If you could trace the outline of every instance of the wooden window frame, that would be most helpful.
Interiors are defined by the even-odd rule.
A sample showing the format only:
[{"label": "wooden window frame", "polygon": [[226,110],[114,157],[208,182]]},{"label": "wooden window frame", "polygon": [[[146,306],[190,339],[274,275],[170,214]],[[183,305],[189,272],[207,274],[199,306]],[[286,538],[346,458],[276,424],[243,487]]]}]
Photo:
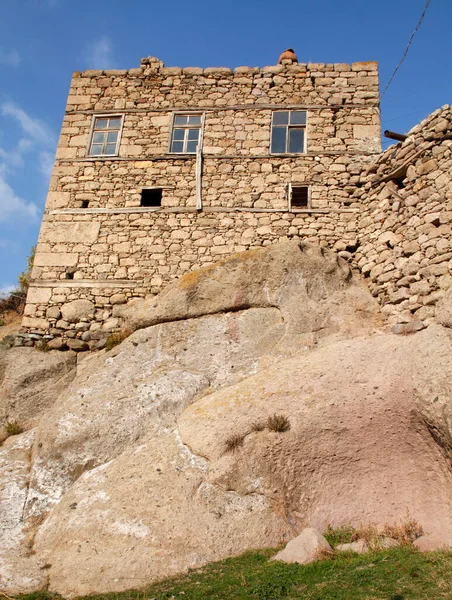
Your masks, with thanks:
[{"label": "wooden window frame", "polygon": [[[188,135],[187,131],[191,129],[199,129],[198,148],[202,148],[204,135],[205,117],[205,112],[194,110],[187,110],[185,111],[177,111],[172,113],[168,149],[168,153],[175,155],[185,155],[196,156],[197,151],[191,152],[184,150],[181,152],[172,151],[173,134],[174,128],[184,129],[186,130],[184,140],[184,148],[186,147],[188,140]],[[175,118],[178,116],[199,116],[201,117],[199,125],[175,125]]]},{"label": "wooden window frame", "polygon": [[[307,150],[308,115],[308,110],[291,110],[276,110],[272,111],[270,143],[270,155],[274,156],[295,155],[301,155],[306,154]],[[291,152],[288,150],[289,140],[289,132],[293,129],[304,129],[303,151],[299,152]],[[273,132],[274,128],[282,128],[286,129],[285,152],[273,152],[272,149]],[[288,125],[274,125],[274,114],[285,112],[289,113],[288,121]],[[305,124],[290,124],[290,113],[301,112],[305,113]]]},{"label": "wooden window frame", "polygon": [[[124,114],[95,114],[92,119],[86,152],[86,157],[93,158],[113,158],[119,156],[119,151],[122,135],[124,124]],[[118,135],[116,143],[116,149],[114,154],[92,154],[91,150],[93,143],[94,133],[97,131],[108,131],[108,129],[100,130],[96,130],[95,125],[97,119],[119,119],[121,120],[119,129],[113,131],[118,131]]]}]

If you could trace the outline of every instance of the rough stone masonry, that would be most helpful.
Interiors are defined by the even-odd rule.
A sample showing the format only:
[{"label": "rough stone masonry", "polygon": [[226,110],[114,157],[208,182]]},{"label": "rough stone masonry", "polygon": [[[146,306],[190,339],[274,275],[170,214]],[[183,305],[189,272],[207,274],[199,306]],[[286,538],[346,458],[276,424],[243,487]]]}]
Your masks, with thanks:
[{"label": "rough stone masonry", "polygon": [[140,69],[74,72],[45,210],[23,322],[24,336],[17,343],[31,344],[40,337],[69,339],[74,349],[94,348],[120,325],[114,307],[135,298],[157,293],[169,282],[191,270],[210,265],[223,256],[293,237],[337,250],[368,278],[373,294],[379,298],[390,321],[396,324],[433,318],[435,304],[450,283],[450,216],[450,146],[451,112],[447,106],[416,129],[405,142],[381,155],[378,71],[376,62],[345,64],[301,64],[286,60],[277,66],[225,68],[166,68],[156,57],[142,58]]}]

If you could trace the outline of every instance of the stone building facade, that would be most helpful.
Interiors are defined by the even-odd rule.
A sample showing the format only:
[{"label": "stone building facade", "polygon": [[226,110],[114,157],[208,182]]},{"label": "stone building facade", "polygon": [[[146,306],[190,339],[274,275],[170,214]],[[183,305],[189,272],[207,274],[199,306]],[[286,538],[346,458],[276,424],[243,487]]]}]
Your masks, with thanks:
[{"label": "stone building facade", "polygon": [[[293,236],[352,254],[357,249],[362,200],[356,193],[365,168],[381,154],[378,73],[376,62],[345,64],[301,64],[292,62],[261,68],[167,68],[156,58],[148,57],[136,69],[77,72],[73,75],[37,248],[23,324],[24,330],[40,335],[90,338],[89,332],[109,332],[118,326],[111,313],[115,305],[156,292],[189,270],[209,265],[223,256]],[[83,314],[69,310],[75,301],[83,301]]]}]

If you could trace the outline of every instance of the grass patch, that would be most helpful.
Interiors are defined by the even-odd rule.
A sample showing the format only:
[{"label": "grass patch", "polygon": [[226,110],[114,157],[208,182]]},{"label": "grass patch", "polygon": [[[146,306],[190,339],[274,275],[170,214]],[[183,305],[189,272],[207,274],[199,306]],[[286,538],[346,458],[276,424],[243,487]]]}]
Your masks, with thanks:
[{"label": "grass patch", "polygon": [[[211,564],[201,569],[192,570],[188,574],[167,580],[140,590],[89,596],[89,600],[167,600],[173,598],[188,600],[355,600],[438,600],[452,599],[452,552],[443,552],[422,554],[410,548],[402,547],[361,555],[341,554],[329,559],[307,565],[287,564],[267,560],[276,553],[274,549],[250,552],[238,557]],[[59,596],[44,592],[20,596],[24,600],[55,600]]]},{"label": "grass patch", "polygon": [[233,434],[227,438],[225,442],[224,454],[225,453],[235,452],[240,447],[243,445],[245,437],[244,435],[237,434]]}]

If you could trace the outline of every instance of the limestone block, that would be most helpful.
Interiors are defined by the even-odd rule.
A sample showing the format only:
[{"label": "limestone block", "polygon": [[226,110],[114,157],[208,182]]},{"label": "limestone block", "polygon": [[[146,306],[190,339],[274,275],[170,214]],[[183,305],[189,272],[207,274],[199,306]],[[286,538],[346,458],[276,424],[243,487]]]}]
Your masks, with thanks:
[{"label": "limestone block", "polygon": [[51,210],[59,208],[68,207],[70,200],[70,192],[60,192],[50,191],[47,196],[46,207],[47,209]]},{"label": "limestone block", "polygon": [[83,243],[92,244],[97,240],[100,228],[100,223],[92,222],[45,222],[41,229],[40,242],[63,243]]},{"label": "limestone block", "polygon": [[37,267],[54,266],[65,267],[72,266],[76,266],[78,259],[79,254],[73,253],[52,252],[50,253],[37,253],[34,260],[34,266]]},{"label": "limestone block", "polygon": [[75,300],[64,304],[61,308],[61,312],[64,320],[69,323],[74,323],[78,322],[82,319],[89,319],[93,318],[95,310],[94,304],[88,300]]},{"label": "limestone block", "polygon": [[36,304],[47,304],[51,298],[52,292],[52,288],[34,287],[30,287],[28,291],[27,298],[27,303]]},{"label": "limestone block", "polygon": [[313,528],[305,528],[300,535],[289,542],[284,549],[275,555],[271,560],[277,560],[289,563],[294,563],[305,564],[315,560],[320,551],[332,551],[331,546],[320,532]]},{"label": "limestone block", "polygon": [[39,318],[35,318],[24,316],[22,321],[22,325],[23,327],[27,327],[35,329],[46,329],[49,327],[49,323],[47,320]]}]

